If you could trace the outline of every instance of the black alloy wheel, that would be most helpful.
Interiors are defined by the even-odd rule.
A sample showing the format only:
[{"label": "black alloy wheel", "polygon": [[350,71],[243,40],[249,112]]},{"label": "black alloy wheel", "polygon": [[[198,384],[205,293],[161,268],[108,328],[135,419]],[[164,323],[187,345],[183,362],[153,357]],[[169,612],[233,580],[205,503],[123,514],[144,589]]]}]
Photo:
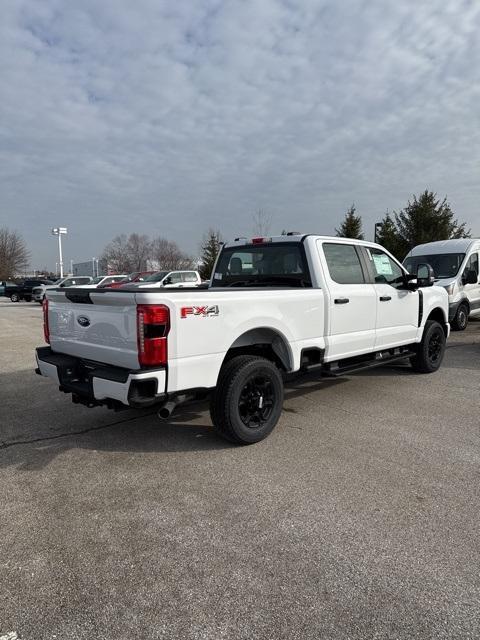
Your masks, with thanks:
[{"label": "black alloy wheel", "polygon": [[253,374],[247,381],[240,394],[238,405],[238,409],[241,420],[248,428],[257,428],[265,424],[270,417],[275,403],[275,390],[271,380],[267,377]]}]

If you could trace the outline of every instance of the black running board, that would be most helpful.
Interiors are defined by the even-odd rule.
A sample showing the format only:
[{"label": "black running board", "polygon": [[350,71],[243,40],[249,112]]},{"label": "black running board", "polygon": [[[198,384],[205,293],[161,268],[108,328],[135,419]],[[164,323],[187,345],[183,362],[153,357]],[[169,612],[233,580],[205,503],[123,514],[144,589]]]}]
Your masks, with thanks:
[{"label": "black running board", "polygon": [[346,365],[345,363],[342,367],[342,361],[324,364],[322,368],[322,375],[329,377],[337,377],[388,364],[404,359],[409,358],[416,355],[416,351],[411,349],[407,349],[401,352],[391,355],[383,355],[384,352],[376,353],[374,357],[367,360],[359,361]]}]

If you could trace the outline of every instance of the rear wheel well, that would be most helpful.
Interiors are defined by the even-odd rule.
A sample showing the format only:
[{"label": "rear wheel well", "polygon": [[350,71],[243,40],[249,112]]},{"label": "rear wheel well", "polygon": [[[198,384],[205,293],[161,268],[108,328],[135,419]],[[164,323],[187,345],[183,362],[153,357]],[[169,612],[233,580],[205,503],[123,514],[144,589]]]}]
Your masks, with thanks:
[{"label": "rear wheel well", "polygon": [[228,351],[225,356],[222,366],[234,357],[241,355],[253,355],[263,357],[275,363],[281,369],[285,371],[289,371],[293,368],[293,364],[290,349],[286,340],[281,334],[272,329],[266,328],[261,328],[248,331],[237,338]]},{"label": "rear wheel well", "polygon": [[447,333],[446,318],[441,308],[434,308],[430,313],[427,319],[427,321],[432,320],[437,321],[442,327],[446,336]]}]

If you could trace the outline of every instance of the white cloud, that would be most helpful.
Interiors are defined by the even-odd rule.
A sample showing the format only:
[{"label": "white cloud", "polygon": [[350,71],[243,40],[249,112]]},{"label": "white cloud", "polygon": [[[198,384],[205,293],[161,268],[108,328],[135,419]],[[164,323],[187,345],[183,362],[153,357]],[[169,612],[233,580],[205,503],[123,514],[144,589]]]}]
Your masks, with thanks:
[{"label": "white cloud", "polygon": [[250,232],[252,211],[261,206],[272,213],[276,229],[292,228],[330,233],[354,199],[368,230],[386,209],[401,208],[411,194],[427,187],[449,196],[457,214],[480,234],[478,203],[480,199],[480,85],[479,4],[468,0],[388,3],[379,0],[313,1],[176,2],[152,0],[122,1],[6,0],[2,6],[0,49],[2,91],[0,105],[0,222],[21,230],[32,247],[36,266],[54,263],[54,244],[47,234],[50,226],[61,223],[69,226],[68,258],[81,259],[97,253],[115,233],[134,231],[163,233],[193,251],[205,227],[218,225],[227,237]]}]

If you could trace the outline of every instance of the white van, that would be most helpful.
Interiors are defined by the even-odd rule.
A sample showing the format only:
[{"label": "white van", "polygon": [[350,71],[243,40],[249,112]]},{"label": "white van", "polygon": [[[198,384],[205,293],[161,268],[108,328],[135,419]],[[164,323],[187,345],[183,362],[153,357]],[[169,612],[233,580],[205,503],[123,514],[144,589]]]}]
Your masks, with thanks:
[{"label": "white van", "polygon": [[480,317],[480,294],[479,269],[480,239],[469,239],[456,239],[434,242],[418,245],[409,252],[404,260],[404,265],[410,273],[416,273],[417,265],[421,263],[429,263],[433,269],[436,277],[435,283],[444,287],[447,291],[449,299],[449,320],[453,329],[458,330],[465,330],[470,315]]}]

